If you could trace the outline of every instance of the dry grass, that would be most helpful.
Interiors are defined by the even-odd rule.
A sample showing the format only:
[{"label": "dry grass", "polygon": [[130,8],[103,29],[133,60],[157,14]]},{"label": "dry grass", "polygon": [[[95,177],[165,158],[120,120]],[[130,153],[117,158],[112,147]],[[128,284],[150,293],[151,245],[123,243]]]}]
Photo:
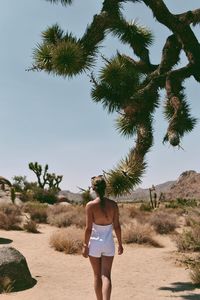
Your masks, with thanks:
[{"label": "dry grass", "polygon": [[176,219],[176,216],[165,212],[163,211],[155,211],[151,216],[149,220],[149,223],[153,226],[155,231],[160,234],[167,234],[173,232],[178,226]]},{"label": "dry grass", "polygon": [[50,238],[50,244],[55,250],[59,251],[64,252],[67,254],[80,254],[82,249],[82,243],[84,232],[83,230],[74,226],[69,227],[64,229],[61,229],[58,231],[52,234],[52,236]]},{"label": "dry grass", "polygon": [[200,226],[199,224],[192,226],[190,230],[183,230],[183,232],[177,236],[175,240],[177,245],[178,251],[182,252],[193,251],[200,251]]},{"label": "dry grass", "polygon": [[198,263],[195,265],[191,267],[190,268],[190,276],[193,283],[197,285],[200,285],[200,264],[198,260]]},{"label": "dry grass", "polygon": [[193,208],[191,209],[190,209],[185,217],[185,220],[186,226],[192,226],[196,224],[200,224],[200,208]]},{"label": "dry grass", "polygon": [[147,223],[149,218],[151,214],[151,213],[146,211],[142,211],[134,204],[128,204],[126,205],[122,205],[119,207],[120,217],[120,223],[122,224],[126,224],[130,223],[133,219],[137,220],[139,223],[143,224]]},{"label": "dry grass", "polygon": [[141,224],[133,221],[128,224],[123,225],[123,229],[122,230],[123,234],[122,237],[123,243],[128,244],[132,243],[143,244],[147,244],[156,247],[162,247],[161,244],[154,239],[154,233],[151,227],[148,226],[150,225],[145,224]]},{"label": "dry grass", "polygon": [[25,204],[23,210],[30,215],[31,219],[32,220],[38,223],[47,223],[47,215],[48,205],[36,202],[30,202]]},{"label": "dry grass", "polygon": [[12,204],[1,205],[0,208],[0,229],[11,230],[21,230],[21,228],[20,226],[22,218],[20,208]]},{"label": "dry grass", "polygon": [[70,205],[66,206],[60,205],[56,205],[50,208],[49,207],[47,221],[50,225],[58,227],[67,227],[72,225],[76,225],[78,227],[83,228],[85,225],[85,214],[84,207],[80,206],[74,206]]},{"label": "dry grass", "polygon": [[39,227],[39,226],[35,221],[31,220],[27,220],[25,224],[23,225],[23,229],[28,232],[33,233],[39,233],[38,229]]}]

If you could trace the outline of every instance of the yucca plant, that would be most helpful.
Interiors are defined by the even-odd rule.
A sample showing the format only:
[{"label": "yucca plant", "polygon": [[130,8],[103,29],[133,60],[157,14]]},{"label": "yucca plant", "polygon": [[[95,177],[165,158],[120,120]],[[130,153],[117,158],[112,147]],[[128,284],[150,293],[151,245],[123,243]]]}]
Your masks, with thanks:
[{"label": "yucca plant", "polygon": [[[91,69],[95,64],[95,60],[99,53],[101,42],[111,33],[120,40],[122,44],[128,45],[135,54],[137,59],[119,52],[110,58],[103,58],[104,65],[101,69],[99,76],[91,75],[93,101],[100,103],[110,113],[117,112],[116,128],[122,135],[134,139],[133,146],[126,157],[114,169],[104,173],[108,186],[108,194],[119,195],[130,192],[134,186],[139,183],[146,167],[145,156],[153,144],[153,117],[156,109],[160,104],[159,93],[162,88],[166,90],[166,98],[164,102],[164,116],[169,124],[162,142],[168,142],[174,147],[181,147],[181,142],[184,135],[193,130],[197,120],[191,116],[190,109],[184,90],[184,81],[192,76],[196,81],[200,82],[200,46],[192,27],[200,23],[200,14],[199,9],[179,14],[174,14],[169,11],[163,0],[104,0],[99,14],[94,15],[92,22],[88,25],[82,37],[78,39],[71,33],[66,33],[56,24],[42,32],[42,41],[34,51],[34,57],[33,70],[41,70],[64,77],[71,77]],[[152,64],[150,59],[149,48],[154,39],[151,30],[135,21],[126,19],[122,11],[126,2],[131,2],[133,6],[137,2],[141,2],[149,8],[158,22],[167,27],[171,33],[167,38],[162,50],[160,62],[156,64]],[[182,50],[186,55],[188,62],[183,68],[178,65]],[[60,3],[64,6],[72,4],[73,0],[45,0],[56,4]]]}]

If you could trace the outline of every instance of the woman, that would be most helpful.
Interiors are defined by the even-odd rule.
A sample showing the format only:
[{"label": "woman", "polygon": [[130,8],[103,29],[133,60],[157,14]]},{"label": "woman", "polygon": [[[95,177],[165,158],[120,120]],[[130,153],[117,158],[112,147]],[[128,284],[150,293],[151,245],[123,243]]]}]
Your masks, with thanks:
[{"label": "woman", "polygon": [[97,196],[94,200],[89,202],[86,206],[86,224],[84,242],[82,254],[86,259],[89,255],[90,262],[92,266],[94,274],[94,287],[97,299],[98,300],[109,300],[111,295],[111,269],[115,252],[115,247],[112,232],[113,227],[114,229],[118,243],[118,253],[120,256],[123,252],[121,237],[121,229],[119,221],[119,213],[117,204],[113,201],[104,197],[106,188],[106,183],[104,177],[101,175],[92,177],[92,187],[95,192]]}]

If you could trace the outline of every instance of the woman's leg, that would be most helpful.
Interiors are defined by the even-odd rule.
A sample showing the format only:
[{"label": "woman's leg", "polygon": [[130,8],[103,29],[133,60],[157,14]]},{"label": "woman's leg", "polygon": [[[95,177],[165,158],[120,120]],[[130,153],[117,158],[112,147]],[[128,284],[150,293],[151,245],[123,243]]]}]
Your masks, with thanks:
[{"label": "woman's leg", "polygon": [[101,267],[102,285],[102,290],[103,300],[110,300],[112,286],[111,281],[111,270],[114,256],[102,256]]},{"label": "woman's leg", "polygon": [[98,300],[103,300],[102,291],[102,286],[101,269],[101,258],[89,256],[90,262],[92,266],[94,274],[94,287],[97,299]]}]

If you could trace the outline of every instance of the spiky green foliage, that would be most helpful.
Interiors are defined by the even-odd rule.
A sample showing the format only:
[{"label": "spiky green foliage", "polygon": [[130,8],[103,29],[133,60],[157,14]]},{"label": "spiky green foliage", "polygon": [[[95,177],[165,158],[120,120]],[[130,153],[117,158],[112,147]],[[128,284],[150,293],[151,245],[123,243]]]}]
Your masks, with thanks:
[{"label": "spiky green foliage", "polygon": [[[71,77],[92,68],[95,63],[95,59],[99,53],[101,43],[109,33],[117,37],[123,44],[127,44],[136,55],[138,59],[118,53],[110,59],[103,58],[104,65],[97,76],[91,75],[93,101],[99,103],[110,113],[114,112],[119,114],[116,123],[117,130],[123,135],[130,138],[134,136],[135,142],[128,155],[112,170],[105,174],[108,186],[109,193],[116,195],[129,192],[133,187],[139,183],[146,166],[145,156],[153,144],[153,129],[152,124],[155,108],[159,106],[159,91],[165,88],[167,96],[164,107],[164,116],[168,122],[168,128],[163,141],[168,141],[172,146],[179,146],[184,135],[192,130],[196,123],[196,119],[191,116],[189,105],[184,92],[183,83],[186,79],[192,76],[200,83],[200,47],[199,42],[190,25],[200,24],[200,9],[176,15],[169,11],[163,0],[103,0],[101,11],[93,17],[92,22],[87,27],[82,37],[78,39],[71,34],[64,34],[63,30],[56,24],[42,33],[42,43],[38,45],[34,52],[34,70],[43,70],[47,72],[65,77]],[[125,2],[143,2],[152,12],[157,21],[168,28],[171,33],[163,46],[160,62],[156,66],[150,62],[149,47],[153,41],[153,34],[148,28],[135,21],[127,21],[122,11]],[[179,68],[180,54],[183,50],[188,60],[188,65]],[[59,3],[63,5],[72,4],[73,0],[46,0],[53,3]]]},{"label": "spiky green foliage", "polygon": [[111,28],[111,32],[116,36],[124,43],[128,43],[134,51],[137,56],[141,57],[141,56],[148,46],[152,44],[153,40],[153,36],[151,31],[145,27],[143,26],[139,26],[136,21],[127,22],[122,18],[121,18],[117,20],[119,21],[114,22],[113,26]]},{"label": "spiky green foliage", "polygon": [[[189,105],[186,101],[186,98],[184,93],[184,89],[180,83],[179,80],[173,80],[173,86],[170,86],[170,91],[168,91],[168,97],[165,103],[164,110],[164,115],[167,120],[168,120],[169,124],[169,126],[166,134],[163,140],[164,142],[169,141],[169,143],[173,146],[179,146],[181,138],[183,137],[185,133],[190,132],[192,131],[197,121],[196,118],[192,117],[190,113],[190,109]],[[170,81],[169,84],[171,83]]]},{"label": "spiky green foliage", "polygon": [[134,158],[132,157],[133,155],[131,150],[130,152],[125,159],[122,159],[115,169],[111,170],[107,173],[106,172],[107,184],[108,188],[107,189],[108,194],[111,194],[115,196],[119,196],[128,193],[132,190],[133,186],[135,186],[141,183],[141,178],[145,171],[146,165],[144,162],[136,162]]},{"label": "spiky green foliage", "polygon": [[93,62],[93,55],[86,54],[83,45],[80,40],[77,39],[70,34],[64,34],[64,33],[57,24],[45,30],[42,34],[43,43],[39,44],[34,51],[34,55],[35,65],[36,69],[44,70],[51,73],[62,76],[67,76],[72,77],[72,76],[82,72],[92,66]]},{"label": "spiky green foliage", "polygon": [[94,82],[94,86],[92,90],[92,99],[96,102],[102,102],[104,108],[111,112],[122,109],[127,106],[131,102],[130,98],[135,90],[136,90],[139,84],[139,79],[140,75],[131,63],[123,58],[123,56],[117,55],[109,61],[107,61],[106,65],[101,69],[99,78],[99,82]]}]

